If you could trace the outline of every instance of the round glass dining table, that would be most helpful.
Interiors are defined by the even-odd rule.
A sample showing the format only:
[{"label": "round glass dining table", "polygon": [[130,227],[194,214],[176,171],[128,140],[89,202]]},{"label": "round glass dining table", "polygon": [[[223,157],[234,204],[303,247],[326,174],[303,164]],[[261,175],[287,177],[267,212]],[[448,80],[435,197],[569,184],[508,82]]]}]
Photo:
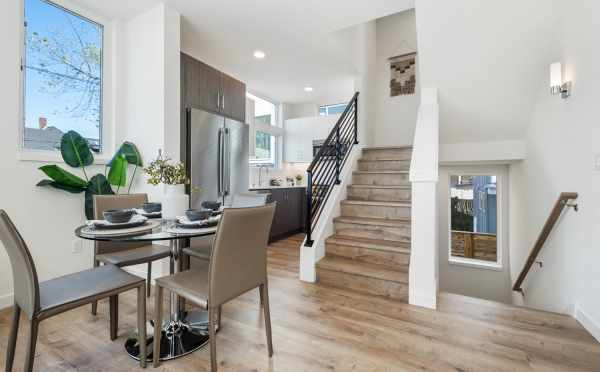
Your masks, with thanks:
[{"label": "round glass dining table", "polygon": [[[168,242],[171,250],[170,263],[170,273],[176,273],[181,270],[181,250],[186,239],[215,235],[217,227],[209,227],[198,229],[174,229],[174,220],[148,219],[146,228],[142,231],[138,230],[133,233],[120,232],[116,230],[109,232],[103,229],[99,230],[87,225],[78,227],[75,231],[76,236],[83,239],[95,241],[106,241],[128,243],[153,242],[159,241]],[[208,330],[208,314],[204,311],[186,311],[182,308],[180,298],[171,292],[170,298],[170,310],[168,314],[168,319],[164,320],[162,325],[161,350],[160,360],[168,360],[188,354],[206,345],[209,341]],[[139,359],[139,340],[135,337],[130,337],[125,344],[125,349],[134,359]],[[148,353],[147,360],[152,361],[153,336],[149,336],[146,341]],[[148,335],[153,335],[153,329],[156,325],[150,322],[150,328],[147,332]]]}]

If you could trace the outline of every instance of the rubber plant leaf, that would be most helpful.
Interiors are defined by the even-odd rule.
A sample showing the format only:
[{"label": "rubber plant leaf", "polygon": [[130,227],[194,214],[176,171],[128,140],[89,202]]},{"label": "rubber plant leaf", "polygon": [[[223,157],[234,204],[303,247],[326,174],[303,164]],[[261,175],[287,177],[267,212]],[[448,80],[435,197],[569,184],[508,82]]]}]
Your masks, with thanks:
[{"label": "rubber plant leaf", "polygon": [[120,155],[124,155],[128,164],[139,166],[143,166],[141,155],[135,144],[131,142],[125,141],[121,146],[108,164],[108,166],[112,166],[112,162]]},{"label": "rubber plant leaf", "polygon": [[[69,187],[84,189],[87,188],[87,182],[81,178],[63,169],[56,165],[45,165],[39,168],[39,169],[47,175],[53,181],[62,186]],[[45,183],[38,186],[46,186],[50,184]]]},{"label": "rubber plant leaf", "polygon": [[85,191],[85,213],[87,219],[94,219],[93,196],[96,195],[110,195],[114,193],[106,177],[102,174],[97,174],[90,179],[90,180]]},{"label": "rubber plant leaf", "polygon": [[84,192],[86,188],[77,187],[61,184],[55,181],[50,180],[46,179],[39,182],[38,182],[37,186],[48,186],[61,190],[76,194]]},{"label": "rubber plant leaf", "polygon": [[128,163],[126,159],[125,155],[121,154],[121,155],[114,157],[111,162],[109,171],[107,179],[110,184],[116,186],[125,186],[127,179],[127,171]]},{"label": "rubber plant leaf", "polygon": [[65,162],[72,167],[83,167],[91,165],[93,163],[94,159],[93,155],[89,147],[88,141],[75,131],[69,131],[62,136],[61,141],[61,153]]}]

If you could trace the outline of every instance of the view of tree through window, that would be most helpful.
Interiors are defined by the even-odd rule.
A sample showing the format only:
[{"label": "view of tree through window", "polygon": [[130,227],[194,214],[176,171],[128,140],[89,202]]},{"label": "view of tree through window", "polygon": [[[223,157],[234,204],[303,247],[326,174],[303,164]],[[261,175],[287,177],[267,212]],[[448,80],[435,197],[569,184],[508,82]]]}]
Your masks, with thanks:
[{"label": "view of tree through window", "polygon": [[101,152],[102,110],[102,62],[103,26],[73,13],[48,1],[40,0],[24,0],[25,19],[24,94],[24,116],[23,145],[25,149],[46,150],[56,150],[62,134],[70,130],[75,130],[88,140],[92,149],[97,152]]}]

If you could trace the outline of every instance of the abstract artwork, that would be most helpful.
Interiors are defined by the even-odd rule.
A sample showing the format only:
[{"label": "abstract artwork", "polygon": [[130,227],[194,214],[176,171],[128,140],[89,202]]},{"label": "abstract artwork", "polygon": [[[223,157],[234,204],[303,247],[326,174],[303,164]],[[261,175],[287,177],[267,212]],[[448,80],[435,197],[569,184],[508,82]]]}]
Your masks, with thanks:
[{"label": "abstract artwork", "polygon": [[390,96],[393,97],[400,95],[407,95],[415,93],[416,79],[416,52],[415,52],[389,58],[390,64]]}]

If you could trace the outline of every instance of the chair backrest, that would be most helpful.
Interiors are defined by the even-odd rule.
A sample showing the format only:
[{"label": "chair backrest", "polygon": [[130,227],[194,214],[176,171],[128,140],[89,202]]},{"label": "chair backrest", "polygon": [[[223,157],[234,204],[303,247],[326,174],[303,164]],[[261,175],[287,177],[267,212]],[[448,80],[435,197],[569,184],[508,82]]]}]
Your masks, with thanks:
[{"label": "chair backrest", "polygon": [[[104,219],[103,214],[104,211],[110,209],[117,209],[140,208],[142,204],[148,201],[147,194],[140,193],[136,194],[112,195],[94,195],[93,199],[94,207],[94,219]],[[147,243],[122,243],[118,242],[96,241],[95,244],[95,254],[105,254],[139,247],[149,244]]]},{"label": "chair backrest", "polygon": [[4,210],[0,210],[0,238],[8,254],[11,264],[13,276],[14,294],[14,302],[32,319],[34,314],[38,312],[40,308],[39,299],[39,284],[37,274],[33,260],[25,242],[7,214]]},{"label": "chair backrest", "polygon": [[249,193],[238,193],[233,195],[232,200],[232,208],[242,208],[263,206],[266,205],[269,194],[267,193],[253,193],[247,192]]},{"label": "chair backrest", "polygon": [[269,235],[275,210],[275,202],[266,206],[241,208],[228,208],[224,210],[216,233],[211,256],[209,280],[209,306],[218,306],[261,284],[266,283],[267,273],[267,251]]}]

